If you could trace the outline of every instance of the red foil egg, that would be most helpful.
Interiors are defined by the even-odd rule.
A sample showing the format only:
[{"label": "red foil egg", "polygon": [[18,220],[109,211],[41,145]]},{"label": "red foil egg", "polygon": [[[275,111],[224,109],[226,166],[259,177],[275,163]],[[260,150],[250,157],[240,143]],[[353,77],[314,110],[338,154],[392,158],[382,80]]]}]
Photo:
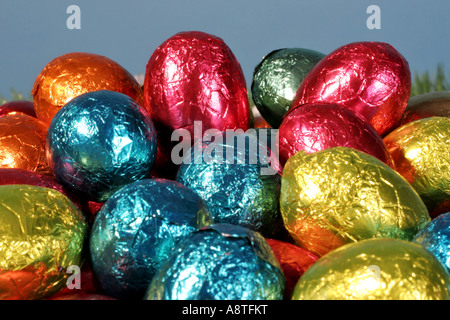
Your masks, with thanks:
[{"label": "red foil egg", "polygon": [[12,114],[21,113],[26,114],[33,117],[36,117],[36,115],[33,102],[24,100],[18,100],[16,101],[11,101],[4,104],[0,106],[0,116],[2,116],[8,114]]},{"label": "red foil egg", "polygon": [[305,271],[318,260],[317,256],[311,252],[296,245],[282,241],[273,239],[265,239],[271,248],[281,267],[286,279],[285,297],[289,299],[296,284]]},{"label": "red foil egg", "polygon": [[182,128],[190,131],[192,143],[194,136],[194,121],[202,121],[202,133],[208,129],[214,128],[223,131],[227,129],[241,129],[245,130],[249,129],[250,110],[245,79],[240,65],[233,53],[221,38],[202,32],[181,32],[168,39],[157,48],[149,59],[146,69],[144,84],[144,102],[157,130],[161,151],[170,155],[172,131]]},{"label": "red foil egg", "polygon": [[291,108],[307,103],[327,102],[340,104],[351,110],[360,114],[374,127],[379,134],[383,135],[399,121],[406,108],[411,88],[411,76],[408,63],[402,55],[389,44],[378,42],[355,42],[341,47],[332,52],[322,59],[309,73],[301,84],[292,103]]},{"label": "red foil egg", "polygon": [[394,167],[392,158],[384,143],[382,138],[370,124],[352,111],[336,104],[317,103],[315,104],[306,104],[290,110],[284,118],[282,123],[279,128],[279,149],[280,163],[284,165],[288,159],[300,150],[310,153],[337,146],[347,147],[359,150],[369,154],[379,159],[391,167]]}]

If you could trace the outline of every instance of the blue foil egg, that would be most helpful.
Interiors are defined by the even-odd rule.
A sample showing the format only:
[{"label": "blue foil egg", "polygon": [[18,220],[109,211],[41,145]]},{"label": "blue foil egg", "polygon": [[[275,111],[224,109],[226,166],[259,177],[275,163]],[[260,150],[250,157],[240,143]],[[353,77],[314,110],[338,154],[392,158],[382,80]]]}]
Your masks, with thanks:
[{"label": "blue foil egg", "polygon": [[443,263],[446,267],[450,273],[450,212],[448,213],[442,214],[435,218],[430,222],[420,231],[416,235],[412,241],[421,245],[427,249]]},{"label": "blue foil egg", "polygon": [[47,135],[47,158],[50,166],[58,181],[70,191],[81,195],[91,201],[104,202],[116,191],[125,185],[138,180],[150,177],[150,171],[156,158],[156,133],[152,122],[147,112],[136,102],[126,95],[117,92],[102,90],[84,94],[72,99],[56,114],[51,123]]},{"label": "blue foil egg", "polygon": [[161,267],[155,275],[150,284],[144,298],[148,300],[282,300],[285,284],[285,277],[270,247],[262,236],[257,232],[239,226],[226,224],[214,224],[193,233],[181,241],[168,259]]},{"label": "blue foil egg", "polygon": [[177,182],[164,179],[145,179],[127,185],[110,197],[98,213],[96,217],[92,228],[89,245],[93,271],[101,286],[107,295],[120,299],[142,299],[153,276],[160,266],[164,262],[175,245],[184,237],[202,227],[209,225],[212,221],[209,211],[200,197],[191,190]]},{"label": "blue foil egg", "polygon": [[179,167],[176,180],[198,193],[207,204],[210,209],[215,223],[224,223],[238,225],[259,232],[264,236],[277,237],[284,229],[279,206],[281,179],[277,169],[278,161],[269,150],[266,141],[259,141],[260,133],[246,134],[227,135],[223,133],[221,139],[212,142],[206,141],[198,145],[194,145]]}]

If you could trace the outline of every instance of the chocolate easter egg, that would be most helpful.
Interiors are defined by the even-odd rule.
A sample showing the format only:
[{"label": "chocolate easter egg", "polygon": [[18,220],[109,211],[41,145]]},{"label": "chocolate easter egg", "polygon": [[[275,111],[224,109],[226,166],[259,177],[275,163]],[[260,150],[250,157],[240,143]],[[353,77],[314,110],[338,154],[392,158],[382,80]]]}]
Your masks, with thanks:
[{"label": "chocolate easter egg", "polygon": [[402,55],[389,44],[380,42],[355,42],[343,46],[335,50],[323,58],[308,74],[302,82],[291,105],[291,109],[305,103],[324,102],[337,103],[363,116],[376,130],[380,135],[384,134],[400,120],[407,105],[411,88],[411,76],[408,63]]},{"label": "chocolate easter egg", "polygon": [[250,110],[245,79],[240,65],[233,53],[223,40],[213,35],[202,32],[190,31],[192,32],[181,32],[169,38],[154,51],[147,64],[144,85],[144,95],[145,105],[153,121],[158,132],[160,150],[170,155],[170,150],[173,145],[171,141],[172,132],[177,129],[182,128],[189,130],[193,139],[194,135],[194,121],[202,121],[203,132],[208,129],[213,128],[223,131],[227,129],[249,129]]}]

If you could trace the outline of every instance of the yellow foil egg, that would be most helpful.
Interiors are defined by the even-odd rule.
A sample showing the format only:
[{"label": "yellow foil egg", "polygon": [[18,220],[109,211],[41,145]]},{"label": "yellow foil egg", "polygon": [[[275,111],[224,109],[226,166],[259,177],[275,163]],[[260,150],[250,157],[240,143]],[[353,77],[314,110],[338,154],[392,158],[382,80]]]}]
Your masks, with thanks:
[{"label": "yellow foil egg", "polygon": [[403,177],[385,164],[374,157],[351,148],[335,147],[309,154],[303,151],[298,152],[287,161],[282,178],[280,203],[283,220],[286,228],[298,245],[320,256],[347,243],[372,238],[395,238],[409,240],[430,221],[428,211],[419,196]]},{"label": "yellow foil egg", "polygon": [[450,210],[450,118],[444,117],[433,117],[413,121],[398,128],[385,137],[384,141],[393,158],[397,170],[412,186],[418,193],[429,210],[431,218]]},{"label": "yellow foil egg", "polygon": [[87,232],[87,225],[80,211],[65,195],[53,189],[28,185],[2,185],[0,189],[0,300],[23,300],[42,299],[48,297],[64,288],[70,274],[67,269],[71,266],[77,266],[81,268],[83,247]]},{"label": "yellow foil egg", "polygon": [[324,256],[305,272],[297,283],[291,298],[295,300],[443,300],[450,299],[450,275],[441,262],[422,246],[411,242],[395,239],[369,239],[343,246]]}]

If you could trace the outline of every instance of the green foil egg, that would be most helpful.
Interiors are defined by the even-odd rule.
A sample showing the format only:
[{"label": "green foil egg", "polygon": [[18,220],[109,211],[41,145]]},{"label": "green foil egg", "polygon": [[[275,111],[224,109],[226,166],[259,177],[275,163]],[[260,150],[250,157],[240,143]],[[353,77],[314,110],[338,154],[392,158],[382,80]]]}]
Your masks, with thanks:
[{"label": "green foil egg", "polygon": [[253,74],[253,79],[251,87],[251,91],[253,100],[262,117],[274,128],[278,128],[291,103],[300,84],[309,72],[325,55],[319,52],[313,50],[301,48],[286,48],[273,51],[266,55],[256,67]]}]

